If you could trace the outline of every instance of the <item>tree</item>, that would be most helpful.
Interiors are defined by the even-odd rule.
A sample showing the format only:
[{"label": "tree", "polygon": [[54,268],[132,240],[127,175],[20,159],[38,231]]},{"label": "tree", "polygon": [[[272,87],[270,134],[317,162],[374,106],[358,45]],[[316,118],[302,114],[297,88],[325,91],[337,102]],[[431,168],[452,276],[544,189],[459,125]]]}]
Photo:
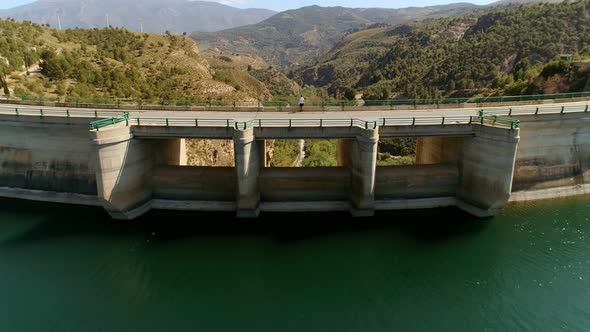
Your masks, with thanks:
[{"label": "tree", "polygon": [[356,90],[350,87],[344,87],[343,90],[342,94],[345,99],[348,100],[354,100],[356,96],[357,92]]},{"label": "tree", "polygon": [[65,95],[67,91],[64,83],[63,82],[59,82],[58,84],[57,82],[55,93],[60,96],[64,96]]}]

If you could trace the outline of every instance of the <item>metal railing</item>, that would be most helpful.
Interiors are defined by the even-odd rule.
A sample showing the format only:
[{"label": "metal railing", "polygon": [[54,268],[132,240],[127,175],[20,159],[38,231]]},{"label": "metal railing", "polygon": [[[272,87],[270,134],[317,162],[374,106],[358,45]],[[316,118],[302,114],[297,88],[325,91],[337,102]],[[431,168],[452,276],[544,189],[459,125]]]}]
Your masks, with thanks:
[{"label": "metal railing", "polygon": [[590,98],[590,92],[576,92],[574,93],[546,94],[511,96],[476,97],[462,98],[451,98],[429,99],[402,99],[380,100],[365,100],[365,106],[389,106],[412,105],[446,105],[471,103],[475,104],[492,103],[520,102],[527,101],[538,101],[558,99]]},{"label": "metal railing", "polygon": [[113,114],[120,114],[120,111],[110,111],[86,109],[67,109],[49,108],[25,106],[23,107],[12,107],[0,105],[0,114],[5,115],[28,116],[50,117],[83,118],[108,118],[113,116]]},{"label": "metal railing", "polygon": [[494,109],[493,113],[484,109],[479,110],[478,115],[423,116],[387,117],[375,119],[343,118],[270,118],[248,119],[241,120],[225,118],[204,118],[152,117],[130,117],[128,111],[113,117],[113,111],[106,111],[75,109],[71,110],[66,109],[23,107],[14,107],[0,106],[0,114],[4,114],[20,116],[59,117],[93,118],[102,120],[92,121],[90,125],[93,130],[125,121],[126,125],[149,126],[182,126],[205,127],[224,127],[238,129],[245,129],[253,127],[334,127],[352,126],[368,129],[374,129],[378,126],[425,125],[471,124],[475,123],[497,126],[502,126],[514,129],[520,127],[520,121],[511,117],[521,115],[564,114],[571,113],[590,112],[590,106],[586,104],[575,104],[571,105],[532,107],[514,107],[503,109]]},{"label": "metal railing", "polygon": [[179,126],[202,127],[216,127],[237,128],[239,123],[243,122],[228,118],[224,119],[218,118],[219,119],[205,118],[176,118],[172,117],[168,118],[158,117],[134,117],[129,120],[130,125],[141,126]]},{"label": "metal railing", "polygon": [[480,110],[478,117],[481,125],[487,124],[494,126],[498,125],[503,126],[508,126],[512,129],[519,128],[520,124],[520,120],[495,114],[487,113],[483,110]]},{"label": "metal railing", "polygon": [[113,125],[122,122],[126,122],[127,127],[129,124],[129,112],[125,112],[121,115],[119,115],[114,117],[103,119],[92,121],[89,125],[91,130],[98,130],[101,128]]},{"label": "metal railing", "polygon": [[415,126],[438,125],[477,124],[507,127],[514,129],[519,127],[520,121],[506,117],[482,113],[479,115],[435,116],[392,117],[369,120],[354,118],[265,118],[244,120],[224,119],[204,119],[182,118],[149,118],[137,117],[129,120],[129,125],[142,126],[164,126],[219,127],[233,128],[239,130],[244,130],[250,128],[297,128],[306,127],[310,128],[337,127],[355,127],[367,129],[375,129],[380,126]]},{"label": "metal railing", "polygon": [[[84,107],[90,105],[94,107],[99,105],[123,107],[128,106],[197,107],[221,107],[244,108],[283,107],[298,107],[298,100],[274,100],[270,101],[248,100],[213,100],[191,99],[164,100],[152,99],[108,98],[104,97],[96,98],[31,96],[26,95],[10,97],[5,95],[3,99],[7,101],[15,101],[39,103],[61,103],[75,105],[79,107]],[[462,98],[415,99],[364,100],[364,106],[390,106],[447,105],[471,103],[477,104],[551,100],[558,99],[590,98],[590,92],[575,92],[573,93],[545,94],[514,96],[476,97]],[[356,100],[338,100],[334,99],[318,100],[308,98],[305,106],[320,107],[339,107],[360,106]]]}]

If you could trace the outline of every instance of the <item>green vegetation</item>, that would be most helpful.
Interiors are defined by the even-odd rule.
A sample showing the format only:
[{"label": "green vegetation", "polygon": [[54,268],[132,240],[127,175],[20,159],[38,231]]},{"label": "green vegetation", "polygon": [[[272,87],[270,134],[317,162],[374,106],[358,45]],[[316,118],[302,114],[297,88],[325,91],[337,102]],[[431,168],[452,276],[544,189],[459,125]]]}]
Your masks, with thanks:
[{"label": "green vegetation", "polygon": [[300,150],[299,140],[273,140],[273,152],[272,157],[270,163],[271,167],[292,167],[297,160]]},{"label": "green vegetation", "polygon": [[379,158],[377,161],[377,166],[386,166],[409,165],[415,164],[416,158],[415,159],[416,149],[416,138],[400,138],[398,139],[384,139],[380,140],[378,146],[379,154]]},{"label": "green vegetation", "polygon": [[413,165],[417,162],[415,156],[393,156],[388,153],[384,153],[386,154],[381,155],[379,159],[378,161],[377,159],[377,166],[396,166],[409,165]]},{"label": "green vegetation", "polygon": [[[16,22],[12,20],[0,20],[0,87],[7,95],[11,89],[13,95],[32,95],[50,97],[60,96],[67,98],[116,98],[128,100],[198,100],[205,101],[236,100],[250,101],[259,100],[271,100],[274,94],[269,90],[294,97],[300,88],[282,74],[272,69],[266,76],[257,71],[270,66],[261,60],[244,57],[242,62],[226,64],[212,56],[198,54],[195,42],[184,36],[178,36],[168,33],[161,35],[135,33],[121,28],[56,30],[28,22]],[[29,67],[40,65],[40,72],[29,73]],[[257,68],[250,73],[246,68],[255,63]]]},{"label": "green vegetation", "polygon": [[574,53],[574,60],[587,57],[590,40],[590,1],[498,7],[475,11],[458,17],[434,19],[393,27],[381,27],[353,33],[345,37],[337,47],[320,58],[316,64],[295,69],[290,75],[300,83],[326,88],[331,95],[342,89],[353,88],[364,92],[366,99],[382,99],[388,96],[399,98],[438,98],[443,96],[504,95],[578,91],[583,89],[589,77],[587,72],[578,72],[558,56],[562,53]]},{"label": "green vegetation", "polygon": [[384,153],[388,153],[394,156],[402,156],[415,155],[416,151],[416,138],[398,138],[396,139],[381,139],[378,146],[379,152]]},{"label": "green vegetation", "polygon": [[328,167],[337,165],[336,152],[336,140],[326,140],[317,139],[313,140],[305,140],[305,151],[306,155],[302,163],[302,167]]}]

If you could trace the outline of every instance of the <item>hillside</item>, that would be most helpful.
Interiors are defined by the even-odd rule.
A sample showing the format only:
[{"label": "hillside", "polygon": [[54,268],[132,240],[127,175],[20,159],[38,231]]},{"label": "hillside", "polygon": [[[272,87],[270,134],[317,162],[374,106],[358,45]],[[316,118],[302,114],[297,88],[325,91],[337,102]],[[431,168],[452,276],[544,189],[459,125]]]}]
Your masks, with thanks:
[{"label": "hillside", "polygon": [[[590,45],[590,0],[580,2],[502,7],[480,10],[459,17],[434,19],[391,27],[369,29],[348,35],[333,49],[311,65],[297,68],[289,74],[299,83],[328,88],[329,92],[335,94],[352,89],[360,89],[373,100],[393,96],[403,98],[432,98],[444,95],[503,94],[518,94],[581,89],[585,83],[583,74],[572,70],[571,63],[553,62],[562,53],[579,53],[578,57],[584,57],[587,51],[584,47]],[[547,74],[553,70],[560,74],[559,78]],[[559,80],[562,88],[550,87],[558,83],[549,81]]]},{"label": "hillside", "polygon": [[[10,20],[0,20],[0,87],[10,94],[85,97],[105,97],[153,99],[198,99],[269,100],[274,97],[268,86],[275,90],[276,81],[256,77],[249,74],[248,69],[269,70],[269,65],[262,60],[249,57],[227,55],[221,60],[215,58],[214,54],[200,54],[194,41],[183,36],[134,33],[124,29],[116,28],[86,30],[82,29],[62,30],[49,29],[30,22],[21,23]],[[292,84],[284,75],[277,73],[279,81],[284,85]],[[286,91],[294,96],[297,85],[293,83],[293,89]]]},{"label": "hillside", "polygon": [[352,31],[362,29],[375,24],[388,24],[392,25],[429,17],[439,17],[452,15],[477,6],[465,3],[456,3],[451,5],[426,7],[415,7],[399,9],[357,9],[338,7],[327,7],[311,6],[279,13],[262,22],[255,24],[213,33],[194,33],[190,35],[204,47],[218,48],[223,51],[229,52],[255,54],[263,58],[269,63],[282,68],[304,63],[316,58],[332,49],[345,34]]},{"label": "hillside", "polygon": [[216,31],[259,22],[276,13],[265,9],[240,9],[214,2],[202,1],[172,0],[39,0],[33,3],[6,10],[0,10],[0,18],[13,18],[20,21],[26,20],[41,24],[49,24],[54,27],[58,28],[58,15],[63,29],[70,28],[104,28],[107,23],[107,14],[109,26],[117,27],[123,27],[130,30],[139,31],[149,32],[163,34],[166,30],[174,34],[189,33],[195,31]]}]

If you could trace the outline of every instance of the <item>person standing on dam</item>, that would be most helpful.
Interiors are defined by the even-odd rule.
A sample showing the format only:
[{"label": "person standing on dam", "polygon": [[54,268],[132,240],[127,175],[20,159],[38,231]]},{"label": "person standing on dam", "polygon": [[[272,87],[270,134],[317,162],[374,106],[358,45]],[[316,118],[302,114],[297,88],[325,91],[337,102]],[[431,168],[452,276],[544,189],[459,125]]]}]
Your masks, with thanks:
[{"label": "person standing on dam", "polygon": [[299,100],[299,108],[300,106],[299,111],[301,112],[303,111],[303,107],[305,103],[305,100],[303,96],[301,96]]}]

